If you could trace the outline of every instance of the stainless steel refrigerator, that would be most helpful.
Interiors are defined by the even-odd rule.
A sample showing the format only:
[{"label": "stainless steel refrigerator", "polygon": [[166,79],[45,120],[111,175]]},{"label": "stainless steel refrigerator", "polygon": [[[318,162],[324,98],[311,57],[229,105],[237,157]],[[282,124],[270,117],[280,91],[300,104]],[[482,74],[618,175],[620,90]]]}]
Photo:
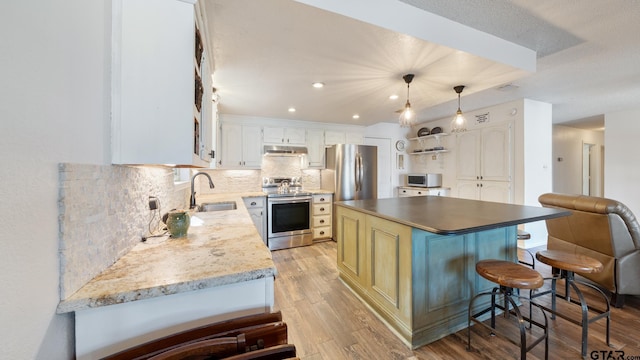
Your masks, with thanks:
[{"label": "stainless steel refrigerator", "polygon": [[[368,145],[342,144],[339,144],[326,148],[325,160],[326,164],[325,169],[321,171],[321,185],[323,189],[334,191],[334,201],[358,200],[363,199],[375,199],[377,196],[377,147]],[[336,219],[336,212],[334,206],[333,217],[333,239],[336,239],[337,224]]]}]

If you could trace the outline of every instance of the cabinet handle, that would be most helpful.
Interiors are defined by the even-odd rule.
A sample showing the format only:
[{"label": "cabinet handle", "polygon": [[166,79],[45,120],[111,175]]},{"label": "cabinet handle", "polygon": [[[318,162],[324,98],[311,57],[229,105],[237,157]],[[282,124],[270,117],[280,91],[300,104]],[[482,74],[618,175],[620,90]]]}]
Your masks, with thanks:
[{"label": "cabinet handle", "polygon": [[477,183],[476,186],[479,187],[481,185]]},{"label": "cabinet handle", "polygon": [[479,180],[481,178],[478,176],[476,176],[476,179]]},{"label": "cabinet handle", "polygon": [[250,202],[252,203],[249,205],[254,206],[256,205],[256,202]]},{"label": "cabinet handle", "polygon": [[320,220],[320,223],[323,224],[324,224],[325,220]]},{"label": "cabinet handle", "polygon": [[480,184],[480,187],[483,187],[483,184]]},{"label": "cabinet handle", "polygon": [[421,195],[423,193],[420,191],[418,191],[418,194]]},{"label": "cabinet handle", "polygon": [[319,200],[324,202],[325,200],[325,198],[319,198],[321,199]]},{"label": "cabinet handle", "polygon": [[324,235],[325,232],[324,231],[320,231],[320,235]]},{"label": "cabinet handle", "polygon": [[319,209],[321,210],[319,211],[325,211],[325,208],[323,207]]},{"label": "cabinet handle", "polygon": [[483,176],[480,176],[481,181],[483,178]]}]

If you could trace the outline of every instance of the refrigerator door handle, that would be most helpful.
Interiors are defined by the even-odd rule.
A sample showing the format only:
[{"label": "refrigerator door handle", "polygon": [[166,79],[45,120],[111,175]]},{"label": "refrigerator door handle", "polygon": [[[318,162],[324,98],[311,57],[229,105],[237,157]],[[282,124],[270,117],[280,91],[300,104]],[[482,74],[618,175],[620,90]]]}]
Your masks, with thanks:
[{"label": "refrigerator door handle", "polygon": [[353,181],[356,187],[356,192],[360,191],[360,183],[359,179],[360,171],[360,162],[359,164],[360,159],[357,153],[353,162],[354,167],[353,176]]},{"label": "refrigerator door handle", "polygon": [[362,155],[358,153],[357,155],[358,163],[358,190],[361,191],[363,186],[362,182],[364,174],[363,168],[363,164]]}]

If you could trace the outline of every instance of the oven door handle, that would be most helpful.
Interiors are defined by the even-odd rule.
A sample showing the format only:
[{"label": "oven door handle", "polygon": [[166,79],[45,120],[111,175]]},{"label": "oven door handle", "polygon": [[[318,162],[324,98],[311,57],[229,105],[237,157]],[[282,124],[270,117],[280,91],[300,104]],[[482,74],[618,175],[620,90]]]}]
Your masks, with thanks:
[{"label": "oven door handle", "polygon": [[269,199],[268,202],[273,204],[290,203],[297,203],[310,202],[311,198],[309,197],[299,198],[283,197],[285,198],[275,199]]}]

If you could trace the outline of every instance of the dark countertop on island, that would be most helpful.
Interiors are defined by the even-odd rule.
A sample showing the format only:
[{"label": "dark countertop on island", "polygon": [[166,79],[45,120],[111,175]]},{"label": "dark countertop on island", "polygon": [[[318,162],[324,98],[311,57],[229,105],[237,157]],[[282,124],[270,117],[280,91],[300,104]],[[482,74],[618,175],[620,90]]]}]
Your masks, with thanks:
[{"label": "dark countertop on island", "polygon": [[442,235],[453,235],[469,233],[553,218],[571,215],[570,211],[539,207],[483,201],[437,196],[423,196],[419,197],[355,200],[337,202],[336,205],[357,210],[416,228]]}]

